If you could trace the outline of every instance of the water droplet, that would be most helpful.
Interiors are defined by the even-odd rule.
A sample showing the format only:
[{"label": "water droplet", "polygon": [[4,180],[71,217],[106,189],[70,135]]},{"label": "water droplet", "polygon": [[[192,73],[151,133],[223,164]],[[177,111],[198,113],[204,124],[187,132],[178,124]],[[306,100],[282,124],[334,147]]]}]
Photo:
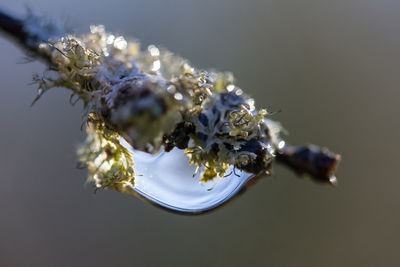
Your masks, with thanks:
[{"label": "water droplet", "polygon": [[234,90],[235,88],[235,86],[231,84],[226,87],[226,88],[228,92],[230,92]]},{"label": "water droplet", "polygon": [[175,99],[179,101],[183,99],[183,95],[180,93],[175,93],[174,96]]},{"label": "water droplet", "polygon": [[243,91],[241,89],[237,89],[235,93],[235,94],[239,96],[243,94]]},{"label": "water droplet", "polygon": [[151,56],[156,57],[157,57],[161,54],[160,53],[159,49],[155,46],[154,45],[150,45],[148,48],[148,50]]},{"label": "water droplet", "polygon": [[107,38],[106,43],[110,45],[114,43],[115,37],[114,35],[110,34]]},{"label": "water droplet", "polygon": [[256,110],[255,109],[255,103],[254,98],[253,100],[252,98],[247,101],[247,102],[249,106],[249,110],[252,111]]},{"label": "water droplet", "polygon": [[284,142],[283,140],[279,142],[278,145],[278,149],[282,149],[285,145],[285,140]]},{"label": "water droplet", "polygon": [[[234,172],[241,177],[233,175],[223,178],[218,177],[213,181],[206,183],[199,183],[200,178],[199,175],[192,177],[196,170],[195,166],[189,164],[189,158],[184,154],[183,150],[178,149],[174,149],[170,152],[163,152],[157,155],[152,155],[147,153],[134,150],[126,141],[122,140],[123,145],[133,152],[133,158],[135,162],[135,173],[142,176],[135,177],[135,186],[127,185],[133,194],[138,194],[148,200],[159,206],[180,212],[189,213],[197,213],[213,209],[226,202],[238,193],[238,191],[255,175],[237,170]],[[227,173],[233,173],[233,166]]]},{"label": "water droplet", "polygon": [[90,31],[92,34],[99,33],[101,34],[105,32],[105,28],[104,25],[91,25],[90,27]]},{"label": "water droplet", "polygon": [[167,87],[167,91],[172,94],[175,93],[176,89],[175,86],[171,85]]},{"label": "water droplet", "polygon": [[114,40],[114,47],[118,49],[122,50],[126,49],[127,45],[127,41],[123,38],[125,37],[120,36],[118,37]]},{"label": "water droplet", "polygon": [[159,60],[157,60],[153,62],[153,65],[151,70],[154,72],[158,71],[159,70],[161,66],[161,61]]},{"label": "water droplet", "polygon": [[329,178],[329,182],[333,185],[336,186],[337,184],[337,180],[336,176],[332,176]]}]

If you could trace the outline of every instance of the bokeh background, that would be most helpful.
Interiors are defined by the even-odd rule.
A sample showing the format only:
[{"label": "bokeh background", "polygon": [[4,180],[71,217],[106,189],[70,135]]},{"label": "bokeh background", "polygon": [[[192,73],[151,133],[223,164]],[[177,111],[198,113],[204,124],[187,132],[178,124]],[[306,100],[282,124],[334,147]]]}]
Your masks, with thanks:
[{"label": "bokeh background", "polygon": [[339,187],[331,188],[300,179],[284,167],[275,166],[276,176],[262,181],[237,200],[217,212],[202,216],[190,217],[174,215],[116,192],[101,191],[94,195],[92,186],[84,186],[87,172],[76,169],[75,147],[85,138],[81,129],[81,106],[71,107],[68,102],[69,93],[63,89],[50,90],[32,109],[29,105],[36,95],[35,86],[28,85],[33,73],[41,73],[44,68],[41,63],[17,64],[25,55],[8,40],[0,39],[0,266],[399,266],[400,212],[399,146],[400,52],[400,0],[339,0],[317,1],[276,0],[254,1],[229,0],[217,1],[116,0],[112,1],[1,0],[1,7],[20,15],[24,14],[26,4],[39,13],[71,25],[78,33],[87,31],[90,24],[105,24],[108,30],[136,37],[145,45],[160,44],[189,59],[198,67],[233,71],[240,87],[255,98],[258,106],[283,110],[273,119],[280,120],[290,133],[287,139],[294,144],[310,142],[326,146],[342,154],[343,160],[338,171]]}]

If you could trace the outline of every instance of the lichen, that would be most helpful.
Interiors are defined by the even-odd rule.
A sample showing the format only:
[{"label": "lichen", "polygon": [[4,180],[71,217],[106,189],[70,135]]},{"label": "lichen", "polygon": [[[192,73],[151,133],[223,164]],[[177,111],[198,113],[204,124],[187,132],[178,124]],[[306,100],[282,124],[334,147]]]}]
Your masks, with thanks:
[{"label": "lichen", "polygon": [[89,180],[94,182],[97,188],[106,188],[115,189],[121,191],[121,188],[128,186],[134,186],[134,179],[135,175],[134,170],[134,164],[131,152],[120,143],[120,137],[113,129],[109,129],[103,122],[99,122],[95,114],[91,113],[89,117],[90,124],[87,128],[88,135],[85,141],[77,151],[79,160],[89,170]]},{"label": "lichen", "polygon": [[47,75],[35,78],[39,85],[38,98],[53,87],[66,87],[72,91],[71,99],[75,98],[83,102],[85,113],[84,120],[88,125],[87,130],[88,138],[78,151],[79,159],[89,170],[89,179],[95,182],[97,186],[117,189],[127,183],[134,187],[134,163],[128,151],[119,143],[122,137],[135,149],[156,154],[162,150],[185,149],[185,153],[201,174],[201,182],[207,182],[219,176],[225,177],[230,166],[252,173],[268,172],[279,140],[280,125],[273,126],[265,117],[269,114],[266,110],[255,110],[254,100],[249,97],[237,86],[231,73],[199,70],[191,66],[188,61],[165,50],[152,45],[141,51],[139,42],[106,32],[103,26],[92,26],[88,34],[78,36],[72,35],[52,39],[40,44],[40,51],[50,59],[51,69],[58,75],[54,78]]}]

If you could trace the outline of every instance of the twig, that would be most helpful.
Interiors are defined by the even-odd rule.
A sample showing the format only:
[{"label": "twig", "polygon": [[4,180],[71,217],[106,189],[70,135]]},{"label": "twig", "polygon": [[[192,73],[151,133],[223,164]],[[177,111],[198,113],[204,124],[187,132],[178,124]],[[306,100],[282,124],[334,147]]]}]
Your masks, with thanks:
[{"label": "twig", "polygon": [[[306,174],[318,181],[327,182],[333,184],[337,183],[334,174],[335,170],[340,160],[340,156],[329,151],[327,149],[312,145],[301,146],[297,147],[288,145],[277,150],[276,160],[290,167],[298,174]],[[32,53],[39,58],[43,60],[49,65],[54,64],[48,54],[41,52],[38,45],[43,42],[47,43],[52,37],[60,36],[61,31],[52,25],[44,23],[36,17],[31,15],[26,19],[20,19],[5,12],[0,9],[0,29],[9,37],[13,39],[24,49]],[[177,128],[179,131],[175,134],[179,140],[185,139],[189,134],[193,134],[193,130],[188,130],[184,128]],[[244,115],[238,120],[240,121],[244,120]],[[222,125],[230,125],[225,121]],[[172,147],[177,145],[173,142]],[[56,47],[52,49],[58,49]]]},{"label": "twig", "polygon": [[35,16],[29,11],[28,15],[25,19],[19,18],[1,9],[0,10],[0,30],[4,32],[7,36],[14,40],[14,41],[31,55],[37,57],[38,59],[46,61],[47,64],[51,64],[50,60],[46,54],[40,52],[38,45],[42,42],[46,42],[52,37],[60,35],[61,31],[56,25],[52,25],[41,20]]},{"label": "twig", "polygon": [[316,181],[327,183],[327,182],[333,185],[336,185],[337,179],[334,174],[338,164],[340,162],[341,156],[330,151],[326,148],[321,148],[315,145],[307,145],[295,147],[294,146],[286,145],[277,155],[276,159],[282,163],[286,165],[292,169],[300,175],[309,175]]},{"label": "twig", "polygon": [[11,37],[12,37],[19,41],[23,46],[27,46],[27,42],[26,41],[29,35],[28,34],[24,29],[24,24],[23,20],[19,19],[8,14],[1,10],[0,11],[0,28]]}]

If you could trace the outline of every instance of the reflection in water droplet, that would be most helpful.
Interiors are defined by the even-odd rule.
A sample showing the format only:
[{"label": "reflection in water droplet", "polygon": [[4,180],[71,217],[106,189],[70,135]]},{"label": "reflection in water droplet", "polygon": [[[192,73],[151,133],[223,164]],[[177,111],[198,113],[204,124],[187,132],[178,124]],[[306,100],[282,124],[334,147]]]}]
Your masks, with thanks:
[{"label": "reflection in water droplet", "polygon": [[134,150],[127,143],[122,140],[123,145],[133,152],[133,156],[135,163],[135,173],[139,175],[135,179],[135,186],[132,188],[136,193],[160,206],[180,212],[191,213],[196,213],[210,210],[219,206],[227,201],[235,195],[246,182],[255,175],[236,170],[236,173],[241,177],[238,177],[233,174],[228,177],[219,179],[219,177],[213,182],[203,183],[199,183],[199,176],[192,177],[196,167],[188,163],[189,160],[183,150],[175,149],[170,152],[163,152],[157,155],[152,155],[147,153]]}]

